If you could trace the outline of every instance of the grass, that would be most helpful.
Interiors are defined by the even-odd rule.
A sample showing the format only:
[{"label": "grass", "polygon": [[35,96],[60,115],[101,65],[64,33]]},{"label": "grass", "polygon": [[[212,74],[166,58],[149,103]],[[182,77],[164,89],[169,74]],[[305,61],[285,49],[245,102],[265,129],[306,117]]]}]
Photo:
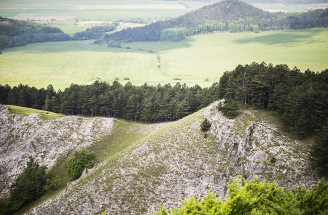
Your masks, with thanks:
[{"label": "grass", "polygon": [[75,33],[79,32],[84,31],[89,27],[84,26],[80,26],[64,25],[54,25],[51,27],[56,27],[60,29],[65,33],[71,35],[69,36],[73,36]]},{"label": "grass", "polygon": [[6,107],[7,107],[10,112],[13,113],[26,115],[35,114],[35,113],[40,114],[46,119],[55,119],[65,116],[62,114],[54,113],[52,112],[40,110],[29,108],[17,106],[11,105],[2,105]]},{"label": "grass", "polygon": [[[310,29],[306,30],[261,32],[257,34],[249,32],[241,33],[216,33],[194,36],[180,42],[145,42],[122,44],[122,48],[111,48],[91,45],[92,41],[75,41],[40,43],[4,50],[0,58],[0,84],[8,84],[12,86],[22,83],[37,87],[45,87],[51,83],[57,89],[63,89],[72,83],[83,84],[96,80],[112,82],[117,78],[124,84],[124,78],[128,78],[133,84],[140,85],[147,83],[152,85],[181,82],[190,85],[210,86],[213,82],[217,82],[222,74],[233,69],[239,64],[246,64],[254,62],[264,62],[278,64],[287,64],[291,69],[295,66],[303,71],[309,68],[314,71],[321,71],[328,68],[328,29]],[[157,52],[160,56],[160,67],[158,69]]]}]

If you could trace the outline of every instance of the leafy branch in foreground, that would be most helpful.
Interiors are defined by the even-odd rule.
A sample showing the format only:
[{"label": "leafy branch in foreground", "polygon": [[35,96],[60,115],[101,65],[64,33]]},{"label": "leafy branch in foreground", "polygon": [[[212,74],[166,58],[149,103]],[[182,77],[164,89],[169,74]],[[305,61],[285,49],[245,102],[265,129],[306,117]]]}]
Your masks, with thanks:
[{"label": "leafy branch in foreground", "polygon": [[276,185],[275,182],[271,183],[265,181],[259,182],[258,178],[255,178],[249,182],[244,179],[242,181],[242,185],[240,185],[240,179],[236,179],[230,184],[228,184],[228,194],[223,202],[220,197],[217,198],[213,193],[209,192],[206,197],[199,200],[194,197],[190,197],[190,199],[182,202],[182,207],[178,209],[173,209],[168,213],[161,205],[159,211],[156,212],[156,215],[161,215],[204,214],[213,214],[228,215],[232,214],[236,215],[249,214],[298,214],[327,214],[328,210],[328,183],[325,183],[323,179],[309,191],[302,187],[288,191]]}]

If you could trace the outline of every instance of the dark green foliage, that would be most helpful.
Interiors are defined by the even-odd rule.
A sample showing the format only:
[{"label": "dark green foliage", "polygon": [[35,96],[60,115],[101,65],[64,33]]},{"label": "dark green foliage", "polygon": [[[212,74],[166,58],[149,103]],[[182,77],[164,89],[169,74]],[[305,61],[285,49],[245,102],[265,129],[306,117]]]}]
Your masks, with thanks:
[{"label": "dark green foliage", "polygon": [[72,156],[71,156],[67,162],[66,166],[67,170],[66,172],[68,176],[72,178],[72,180],[78,179],[81,175],[84,169],[88,169],[93,167],[95,163],[95,159],[96,157],[93,153],[88,151],[84,149],[83,149],[79,151],[75,151]]},{"label": "dark green foliage", "polygon": [[89,28],[84,31],[75,33],[73,37],[73,39],[78,40],[85,40],[98,39],[101,37],[105,36],[107,32],[110,32],[115,30],[116,28],[116,24],[105,24],[105,25]]},{"label": "dark green foliage", "polygon": [[309,191],[304,188],[293,189],[290,191],[279,187],[274,183],[269,183],[265,181],[259,182],[257,177],[250,181],[243,180],[242,187],[239,183],[239,179],[228,185],[228,194],[223,202],[220,197],[218,199],[213,193],[208,193],[207,196],[199,200],[194,197],[190,197],[190,199],[182,202],[182,207],[178,209],[173,209],[168,213],[161,205],[159,211],[156,212],[156,215],[166,215],[170,214],[174,215],[193,214],[219,214],[223,215],[264,214],[289,214],[293,215],[306,214],[326,214],[328,211],[328,183],[324,183],[323,179]]},{"label": "dark green foliage", "polygon": [[220,103],[218,106],[218,110],[222,112],[224,116],[228,117],[228,118],[232,119],[238,116],[239,112],[239,107],[236,101],[232,99],[229,99],[225,101],[224,104]]},{"label": "dark green foliage", "polygon": [[315,140],[315,143],[313,147],[311,152],[312,158],[312,166],[319,171],[319,173],[323,176],[324,176],[328,177],[328,128],[326,125],[323,130],[320,134],[318,134]]},{"label": "dark green foliage", "polygon": [[276,163],[277,160],[276,157],[272,156],[274,157],[271,157],[270,161],[272,164]]},{"label": "dark green foliage", "polygon": [[174,86],[166,85],[150,86],[146,84],[142,86],[133,86],[130,82],[123,86],[116,81],[111,85],[104,82],[100,82],[96,81],[93,85],[79,85],[73,84],[68,88],[63,91],[56,92],[50,84],[45,90],[44,88],[38,89],[24,85],[16,86],[12,88],[8,85],[0,86],[0,103],[29,107],[37,109],[46,109],[50,111],[66,114],[71,114],[93,116],[111,116],[124,118],[130,120],[134,120],[150,122],[170,121],[179,119],[208,105],[212,102],[218,99],[218,86],[215,82],[210,88],[202,88],[198,86],[188,87],[179,83]]},{"label": "dark green foliage", "polygon": [[[171,32],[175,29],[175,33],[181,28],[185,29],[185,36],[200,34],[216,31],[222,31],[239,32],[250,31],[255,32],[273,30],[298,29],[322,27],[328,27],[328,9],[322,10],[315,10],[303,13],[270,13],[237,0],[226,0],[215,4],[209,5],[195,11],[193,11],[177,18],[165,21],[156,22],[142,27],[130,29],[125,29],[106,36],[105,40],[108,41],[110,40],[126,42],[145,41],[152,41],[167,40],[167,37],[163,35],[169,28]],[[183,34],[178,35],[183,36]]]},{"label": "dark green foliage", "polygon": [[51,180],[51,176],[46,174],[47,166],[39,166],[30,155],[27,165],[21,174],[17,178],[11,187],[10,195],[10,199],[5,199],[0,201],[0,214],[12,214],[17,211],[25,205],[39,198],[44,192],[44,188],[47,184],[47,181]]},{"label": "dark green foliage", "polygon": [[285,65],[280,65],[274,66],[270,64],[260,63],[262,64],[252,63],[253,64],[242,66],[240,65],[230,72],[226,72],[221,78],[220,83],[224,83],[220,87],[220,98],[232,99],[238,102],[250,105],[256,108],[262,108],[274,111],[280,114],[282,122],[293,132],[302,137],[311,134],[316,131],[321,129],[323,124],[327,121],[328,113],[327,107],[328,105],[328,69],[320,73],[315,73],[308,70],[302,73],[296,68],[291,70]]},{"label": "dark green foliage", "polygon": [[23,205],[35,200],[39,197],[45,192],[43,188],[46,184],[47,178],[46,172],[47,168],[46,166],[41,166],[31,157],[29,157],[29,161],[27,162],[27,166],[21,174],[17,178],[15,182],[12,186],[10,196],[12,202],[16,202],[15,207],[19,208]]},{"label": "dark green foliage", "polygon": [[206,117],[203,122],[201,124],[201,130],[202,132],[206,132],[210,129],[211,125],[211,124],[207,119]]},{"label": "dark green foliage", "polygon": [[[280,65],[274,66],[272,65],[252,63],[251,65],[239,66],[230,72],[226,72],[220,79],[220,98],[232,99],[238,102],[250,105],[256,108],[262,108],[279,113],[280,118],[287,129],[302,138],[311,135],[318,134],[312,149],[313,166],[323,175],[327,176],[328,172],[328,161],[327,157],[328,149],[328,130],[322,126],[327,123],[328,115],[328,69],[319,73],[315,73],[308,70],[302,73],[296,68],[291,70],[285,65]],[[221,106],[220,110],[226,106]]]},{"label": "dark green foliage", "polygon": [[186,36],[186,30],[184,29],[174,28],[172,29],[164,29],[161,34],[160,39],[160,40],[165,41],[178,41],[183,40]]},{"label": "dark green foliage", "polygon": [[39,24],[23,21],[21,21],[5,18],[0,17],[0,50],[7,48],[21,46],[31,43],[53,41],[63,41],[70,40],[71,37],[58,28],[46,26],[46,25]]}]

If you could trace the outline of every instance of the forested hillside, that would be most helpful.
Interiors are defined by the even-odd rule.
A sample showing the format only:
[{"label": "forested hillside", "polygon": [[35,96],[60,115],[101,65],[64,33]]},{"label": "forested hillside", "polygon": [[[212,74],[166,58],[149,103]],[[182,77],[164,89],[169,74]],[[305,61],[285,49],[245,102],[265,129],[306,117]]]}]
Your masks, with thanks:
[{"label": "forested hillside", "polygon": [[220,79],[219,98],[233,99],[245,105],[250,105],[257,108],[263,108],[268,110],[275,111],[280,114],[283,121],[290,130],[301,135],[306,135],[321,129],[328,119],[328,69],[320,73],[315,73],[308,70],[303,73],[296,68],[291,70],[285,65],[274,66],[270,64],[268,65],[264,63],[260,64],[255,63],[243,66],[240,65],[230,72],[226,72]]},{"label": "forested hillside", "polygon": [[307,137],[316,134],[315,143],[312,147],[311,156],[312,154],[312,166],[319,171],[321,175],[328,176],[328,107],[328,69],[320,73],[315,73],[308,70],[302,73],[296,68],[291,70],[285,65],[279,65],[274,67],[271,65],[252,63],[254,64],[242,66],[240,65],[230,72],[226,72],[220,79],[219,90],[219,97],[227,99],[227,104],[232,100],[239,102],[239,104],[249,105],[256,108],[266,109],[277,112],[286,129],[295,134],[300,138]]},{"label": "forested hillside", "polygon": [[[321,27],[328,27],[328,9],[322,10],[316,10],[298,14],[272,13],[261,10],[238,0],[226,0],[221,2],[207,6],[177,18],[165,21],[156,22],[146,26],[132,29],[126,29],[112,34],[106,35],[106,41],[113,40],[126,42],[143,41],[176,40],[180,40],[187,36],[216,31],[225,31],[236,32],[251,31],[255,32],[271,30],[299,29]],[[165,36],[169,33],[170,37]]]},{"label": "forested hillside", "polygon": [[56,41],[65,41],[70,39],[70,36],[66,34],[61,30],[57,28],[39,24],[23,21],[21,21],[5,18],[0,17],[0,50],[7,48],[25,45],[31,43],[39,42]]}]

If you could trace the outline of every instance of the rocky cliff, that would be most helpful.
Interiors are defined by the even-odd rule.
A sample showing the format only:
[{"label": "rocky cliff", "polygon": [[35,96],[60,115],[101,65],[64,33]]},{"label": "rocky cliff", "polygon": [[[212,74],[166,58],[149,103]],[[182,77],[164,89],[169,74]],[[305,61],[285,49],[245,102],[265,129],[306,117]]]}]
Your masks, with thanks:
[{"label": "rocky cliff", "polygon": [[[204,109],[183,119],[165,126],[153,132],[140,142],[136,143],[132,148],[118,156],[112,158],[98,166],[68,187],[58,195],[50,199],[28,212],[28,214],[94,214],[106,211],[106,214],[149,214],[157,209],[160,203],[167,209],[180,206],[179,201],[191,195],[198,197],[204,196],[208,190],[222,196],[226,193],[226,183],[233,181],[239,174],[248,179],[254,176],[270,181],[276,180],[279,185],[287,189],[299,184],[309,188],[318,181],[309,167],[309,143],[298,141],[291,138],[277,127],[274,119],[262,111],[244,111],[235,119],[227,119],[217,109],[217,102]],[[200,124],[205,117],[213,123],[206,139],[200,129]]]},{"label": "rocky cliff", "polygon": [[104,118],[87,118],[71,116],[62,117],[54,120],[46,120],[39,114],[23,115],[10,113],[7,108],[0,105],[0,191],[1,189],[0,198],[8,196],[9,192],[9,188],[11,184],[19,174],[23,171],[29,156],[33,156],[40,165],[45,165],[50,169],[59,157],[73,150],[77,150],[92,144],[106,135],[111,133],[114,123],[114,119]]}]

